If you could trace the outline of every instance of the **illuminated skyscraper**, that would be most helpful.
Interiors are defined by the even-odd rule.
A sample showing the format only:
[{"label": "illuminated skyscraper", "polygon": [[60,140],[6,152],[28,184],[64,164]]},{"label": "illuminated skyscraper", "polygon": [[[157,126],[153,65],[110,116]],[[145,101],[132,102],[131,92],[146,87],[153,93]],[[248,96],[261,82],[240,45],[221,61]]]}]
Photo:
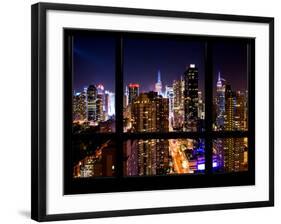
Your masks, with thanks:
[{"label": "illuminated skyscraper", "polygon": [[102,100],[102,111],[105,111],[105,90],[103,85],[101,84],[99,84],[96,86],[98,95],[100,95],[100,99]]},{"label": "illuminated skyscraper", "polygon": [[231,87],[228,83],[225,88],[225,111],[226,115],[225,120],[225,130],[229,131],[233,131],[235,126],[234,125],[234,109],[236,105],[235,94],[231,89]]},{"label": "illuminated skyscraper", "polygon": [[184,81],[181,76],[181,79],[179,80],[174,80],[173,83],[174,101],[174,108],[179,109],[183,109],[184,107]]},{"label": "illuminated skyscraper", "polygon": [[135,132],[155,132],[156,130],[156,115],[155,111],[154,106],[150,101],[150,100],[147,94],[143,93],[142,93],[133,101],[131,110],[132,114],[132,131]]},{"label": "illuminated skyscraper", "polygon": [[[225,120],[225,130],[228,131],[233,131],[234,129],[234,118],[235,98],[234,93],[231,89],[231,87],[228,83],[225,88],[225,111],[226,115]],[[224,139],[224,170],[228,172],[233,170],[234,158],[234,149],[235,151],[234,144],[234,138],[226,138],[228,139]]]},{"label": "illuminated skyscraper", "polygon": [[134,101],[132,105],[132,124],[134,132],[169,132],[169,100],[160,96],[155,92],[149,92],[147,93],[141,93]]},{"label": "illuminated skyscraper", "polygon": [[205,105],[203,101],[202,93],[200,90],[198,93],[198,118],[204,120],[205,118]]},{"label": "illuminated skyscraper", "polygon": [[169,129],[171,128],[172,130],[172,126],[174,122],[173,123],[174,117],[174,94],[173,87],[171,86],[167,86],[166,84],[165,91],[165,96],[168,100],[169,106]]},{"label": "illuminated skyscraper", "polygon": [[128,87],[129,87],[129,104],[132,104],[134,100],[139,94],[139,84],[134,84],[130,83]]},{"label": "illuminated skyscraper", "polygon": [[198,110],[198,68],[196,68],[194,64],[190,64],[189,68],[187,70],[184,74],[184,80],[185,84],[184,93],[184,106],[185,116],[184,125],[186,130],[191,131],[197,131]]},{"label": "illuminated skyscraper", "polygon": [[156,150],[156,140],[152,139],[146,140],[144,140],[140,139],[142,140],[137,140],[138,164],[138,175],[142,176],[143,175],[156,175]]},{"label": "illuminated skyscraper", "polygon": [[234,118],[235,126],[235,130],[242,130],[242,131],[247,129],[246,121],[245,104],[245,96],[243,92],[237,91],[236,94],[235,114]]},{"label": "illuminated skyscraper", "polygon": [[96,105],[96,117],[95,121],[100,122],[100,121],[104,121],[105,119],[104,120],[103,102],[103,96],[102,94],[98,94],[97,96]]},{"label": "illuminated skyscraper", "polygon": [[248,90],[246,90],[245,93],[244,110],[245,108],[244,112],[245,124],[245,130],[249,129],[248,128]]},{"label": "illuminated skyscraper", "polygon": [[88,121],[96,121],[97,117],[97,109],[96,105],[97,97],[97,90],[95,86],[94,85],[90,85],[87,90],[87,109],[88,109],[87,113],[87,117]]},{"label": "illuminated skyscraper", "polygon": [[105,93],[105,100],[106,98],[105,102],[106,100],[105,104],[106,104],[105,106],[106,110],[105,108],[106,113],[108,116],[112,116],[115,115],[115,93],[111,92],[106,90]]},{"label": "illuminated skyscraper", "polygon": [[123,98],[123,109],[127,108],[127,107],[129,103],[129,93],[128,86],[125,87],[125,92]]},{"label": "illuminated skyscraper", "polygon": [[217,92],[216,109],[217,116],[216,119],[216,125],[219,130],[221,130],[224,128],[224,124],[225,108],[225,84],[222,82],[224,81],[221,77],[220,71],[218,74],[217,87]]},{"label": "illuminated skyscraper", "polygon": [[87,114],[86,95],[83,91],[82,93],[76,93],[73,97],[73,121],[81,121],[86,119],[87,118]]},{"label": "illuminated skyscraper", "polygon": [[158,70],[157,77],[157,81],[155,85],[155,93],[156,91],[158,95],[163,95],[162,92],[162,86],[161,75],[160,70]]},{"label": "illuminated skyscraper", "polygon": [[[235,92],[231,90],[231,86],[227,84],[225,87],[225,131],[233,131],[238,130],[243,123],[244,125],[244,121],[243,117],[244,113],[244,108],[243,104],[244,98],[239,92],[235,93]],[[236,172],[244,170],[244,151],[247,144],[244,138],[226,138],[222,140],[223,149],[224,167],[224,172]]]},{"label": "illuminated skyscraper", "polygon": [[[149,92],[147,93],[141,93],[134,101],[132,105],[132,132],[169,132],[169,100],[159,95],[155,92]],[[149,140],[137,140],[137,144],[136,146],[137,150],[138,162],[138,175],[148,175],[165,174],[169,168],[169,144],[168,140],[151,139]]]},{"label": "illuminated skyscraper", "polygon": [[138,150],[138,142],[139,141],[130,139],[126,141],[125,141],[123,145],[124,147],[124,157],[126,158],[124,162],[124,167],[123,165],[124,170],[123,171],[125,176],[135,176],[139,175],[139,164],[138,155],[139,157]]},{"label": "illuminated skyscraper", "polygon": [[243,171],[247,170],[248,166],[248,139],[246,138],[218,138],[213,141],[213,167],[215,171],[220,172],[236,172]]},{"label": "illuminated skyscraper", "polygon": [[107,91],[105,91],[104,98],[105,98],[104,107],[105,111],[104,112],[104,116],[105,120],[108,120],[109,116],[108,111],[109,113],[109,103],[110,105],[109,92]]},{"label": "illuminated skyscraper", "polygon": [[151,103],[155,104],[156,108],[156,131],[163,132],[168,132],[169,130],[169,99],[165,98],[162,98],[162,97],[158,95],[159,96],[151,96],[153,97],[151,101]]},{"label": "illuminated skyscraper", "polygon": [[169,141],[166,139],[156,139],[156,175],[164,175],[168,173],[169,169],[169,161],[170,163],[169,156]]},{"label": "illuminated skyscraper", "polygon": [[97,88],[98,95],[99,94],[104,94],[104,86],[102,84],[98,84],[96,88]]},{"label": "illuminated skyscraper", "polygon": [[127,140],[124,146],[126,158],[127,158],[125,163],[124,170],[124,174],[127,176],[132,176],[155,175],[165,175],[170,172],[170,168],[169,145],[169,141],[166,139],[140,139],[138,140]]},{"label": "illuminated skyscraper", "polygon": [[174,101],[174,109],[173,113],[174,117],[173,128],[175,130],[182,130],[184,121],[184,81],[181,76],[181,79],[179,80],[174,80],[173,83]]}]

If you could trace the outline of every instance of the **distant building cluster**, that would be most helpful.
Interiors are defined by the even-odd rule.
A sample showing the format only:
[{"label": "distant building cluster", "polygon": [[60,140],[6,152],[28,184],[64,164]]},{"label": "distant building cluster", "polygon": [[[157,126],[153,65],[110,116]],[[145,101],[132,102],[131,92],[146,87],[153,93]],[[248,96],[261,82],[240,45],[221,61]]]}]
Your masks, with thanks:
[{"label": "distant building cluster", "polygon": [[157,132],[180,131],[201,131],[204,129],[205,107],[201,91],[198,90],[198,70],[194,64],[191,64],[184,73],[179,80],[174,80],[172,84],[165,86],[165,91],[163,91],[160,70],[157,74],[157,80],[154,91],[139,93],[140,84],[129,84],[126,88],[123,101],[124,113],[124,132]]},{"label": "distant building cluster", "polygon": [[85,87],[83,92],[78,92],[73,95],[73,123],[76,124],[78,131],[83,129],[84,130],[91,127],[98,132],[110,132],[114,131],[115,127],[115,93],[105,90],[103,85],[99,84],[100,85],[90,85],[87,87]]},{"label": "distant building cluster", "polygon": [[[157,73],[157,76],[153,91],[140,92],[140,83],[131,83],[126,85],[123,95],[123,130],[127,133],[138,133],[197,132],[204,131],[205,105],[203,93],[199,89],[199,83],[198,69],[194,64],[190,64],[184,73],[177,79],[163,88],[160,69]],[[127,176],[159,175],[176,174],[201,173],[205,171],[205,150],[204,139],[144,139],[127,139],[123,145],[123,173]],[[73,94],[73,127],[74,133],[88,132],[115,132],[115,93],[105,90],[103,84],[86,86],[83,92]],[[219,73],[217,80],[213,106],[213,131],[246,131],[248,122],[248,92],[234,91],[229,83]],[[236,172],[248,170],[248,138],[215,138],[213,142],[213,170],[217,172]],[[116,150],[112,139],[92,150],[81,160],[74,165],[74,177],[111,176],[115,173]]]},{"label": "distant building cluster", "polygon": [[126,141],[124,144],[124,153],[125,157],[124,164],[124,176],[160,175],[183,174],[204,173],[205,167],[204,141],[201,139],[137,139],[131,139]]},{"label": "distant building cluster", "polygon": [[[76,178],[85,178],[97,176],[115,176],[116,153],[114,141],[108,140],[104,142],[97,148],[91,149],[91,148],[90,144],[87,145],[83,145],[84,149],[81,150],[85,150],[87,155],[76,163],[73,168],[73,177]],[[87,153],[91,151],[90,155]]]},{"label": "distant building cluster", "polygon": [[[140,93],[140,84],[136,83],[132,83],[126,86],[123,103],[124,127],[124,131],[133,133],[142,132],[161,132],[163,133],[173,131],[198,131],[203,130],[204,126],[203,121],[205,117],[204,112],[205,109],[202,94],[198,89],[198,70],[194,64],[191,64],[184,73],[179,80],[174,80],[171,85],[166,85],[163,91],[160,71],[157,72],[157,78],[153,91],[144,92]],[[188,139],[154,139],[144,140],[129,140],[124,144],[124,149],[127,160],[125,164],[125,174],[130,176],[139,175],[159,175],[177,173],[196,173],[201,172],[205,169],[204,146],[200,147],[196,140]]]},{"label": "distant building cluster", "polygon": [[215,131],[246,131],[247,129],[248,97],[248,91],[243,92],[240,90],[236,91],[232,90],[231,85],[227,83],[227,80],[223,79],[220,73],[218,73],[218,78],[216,88],[217,86],[217,92],[216,90],[217,95],[215,99],[215,108],[216,118],[214,123],[214,127],[213,127]]},{"label": "distant building cluster", "polygon": [[[247,131],[248,98],[247,100],[248,95],[247,91],[243,92],[239,91],[234,91],[231,89],[231,85],[227,83],[227,81],[222,78],[219,72],[216,86],[217,88],[216,93],[217,91],[215,106],[216,112],[216,118],[213,127],[215,131]],[[226,172],[236,172],[243,171],[248,169],[248,147],[247,138],[221,138],[213,140],[213,166],[214,170]]]}]

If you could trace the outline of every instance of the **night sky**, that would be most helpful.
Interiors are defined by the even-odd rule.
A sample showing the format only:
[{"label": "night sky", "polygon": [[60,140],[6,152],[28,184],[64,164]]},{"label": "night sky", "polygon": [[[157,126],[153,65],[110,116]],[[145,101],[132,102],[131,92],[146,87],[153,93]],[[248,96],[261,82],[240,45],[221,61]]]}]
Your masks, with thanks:
[{"label": "night sky", "polygon": [[247,88],[247,45],[241,43],[235,42],[237,43],[215,43],[213,46],[213,71],[214,75],[213,80],[213,90],[216,91],[216,85],[218,73],[219,72],[221,73],[221,77],[225,79],[227,83],[231,85],[232,90],[236,91],[239,90],[245,91]]},{"label": "night sky", "polygon": [[[189,64],[195,64],[199,72],[199,90],[204,93],[204,43],[199,41],[160,40],[154,39],[132,39],[124,38],[124,85],[131,83],[140,83],[140,92],[154,90],[154,86],[157,79],[157,71],[161,70],[162,88],[163,92],[165,89],[165,85],[172,85],[173,80],[179,80]],[[74,38],[74,68],[73,87],[76,92],[82,91],[84,87],[94,84],[103,84],[106,90],[115,92],[115,39],[107,36],[81,35],[76,34]],[[215,92],[218,71],[221,71],[221,76],[231,84],[233,90],[245,90],[247,85],[246,70],[246,60],[247,58],[246,45],[239,43],[218,43],[214,45],[213,62],[214,74],[213,83]]]},{"label": "night sky", "polygon": [[110,37],[103,36],[77,35],[77,33],[74,37],[74,54],[73,58],[74,64],[73,87],[76,92],[79,92],[83,90],[83,88],[88,86],[91,84],[97,85],[98,84],[103,84],[106,90],[110,91],[115,92],[115,39]]},{"label": "night sky", "polygon": [[173,80],[180,80],[181,75],[185,72],[187,67],[191,64],[195,64],[198,69],[199,75],[199,90],[203,91],[204,85],[204,43],[202,42],[181,41],[149,39],[124,39],[124,85],[131,83],[140,83],[140,91],[143,92],[154,90],[154,86],[157,80],[157,72],[159,69],[161,73],[162,91],[165,91],[165,85],[172,85]]}]

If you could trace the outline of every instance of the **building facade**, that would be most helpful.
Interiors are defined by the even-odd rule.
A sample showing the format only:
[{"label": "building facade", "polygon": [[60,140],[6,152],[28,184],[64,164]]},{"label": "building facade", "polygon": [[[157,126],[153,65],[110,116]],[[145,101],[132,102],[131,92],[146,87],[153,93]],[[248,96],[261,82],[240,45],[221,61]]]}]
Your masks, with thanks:
[{"label": "building facade", "polygon": [[197,131],[198,111],[198,68],[196,68],[194,64],[191,64],[184,74],[184,109],[185,113],[184,128],[187,131]]}]

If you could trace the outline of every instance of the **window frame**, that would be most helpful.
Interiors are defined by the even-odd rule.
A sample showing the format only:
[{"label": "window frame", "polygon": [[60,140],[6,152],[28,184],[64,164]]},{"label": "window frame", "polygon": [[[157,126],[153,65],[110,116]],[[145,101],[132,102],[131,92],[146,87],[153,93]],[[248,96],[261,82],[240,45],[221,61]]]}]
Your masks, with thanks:
[{"label": "window frame", "polygon": [[[251,185],[255,184],[255,150],[249,150],[248,157],[248,171],[232,173],[212,173],[212,142],[214,138],[243,137],[248,137],[248,148],[255,148],[255,84],[255,58],[250,55],[255,55],[255,40],[253,38],[218,36],[160,33],[96,30],[69,29],[65,28],[64,31],[64,175],[64,194],[74,194],[129,191],[150,190],[206,187],[231,186]],[[123,53],[123,37],[134,37],[157,38],[171,38],[203,40],[205,43],[205,53],[204,57],[205,69],[205,80],[204,84],[205,100],[205,130],[201,132],[171,132],[163,133],[159,132],[153,133],[127,133],[123,131]],[[72,110],[72,79],[67,75],[72,73],[71,66],[72,60],[71,56],[72,46],[69,38],[76,33],[82,33],[91,35],[94,33],[109,35],[113,35],[116,39],[116,59],[115,84],[116,133],[110,133],[79,134],[79,136],[72,135],[72,113],[68,113]],[[212,44],[219,39],[225,41],[245,41],[250,46],[248,50],[248,73],[247,75],[248,83],[248,131],[214,131],[212,126],[213,124],[213,80],[212,57]],[[194,139],[201,138],[205,141],[205,174],[184,174],[164,176],[123,176],[123,144],[125,140],[132,139],[173,139],[190,138]],[[117,170],[117,175],[113,177],[99,177],[72,179],[72,157],[70,148],[74,139],[81,138],[86,140],[94,137],[106,137],[114,139],[116,143],[117,162],[116,166]]]}]

